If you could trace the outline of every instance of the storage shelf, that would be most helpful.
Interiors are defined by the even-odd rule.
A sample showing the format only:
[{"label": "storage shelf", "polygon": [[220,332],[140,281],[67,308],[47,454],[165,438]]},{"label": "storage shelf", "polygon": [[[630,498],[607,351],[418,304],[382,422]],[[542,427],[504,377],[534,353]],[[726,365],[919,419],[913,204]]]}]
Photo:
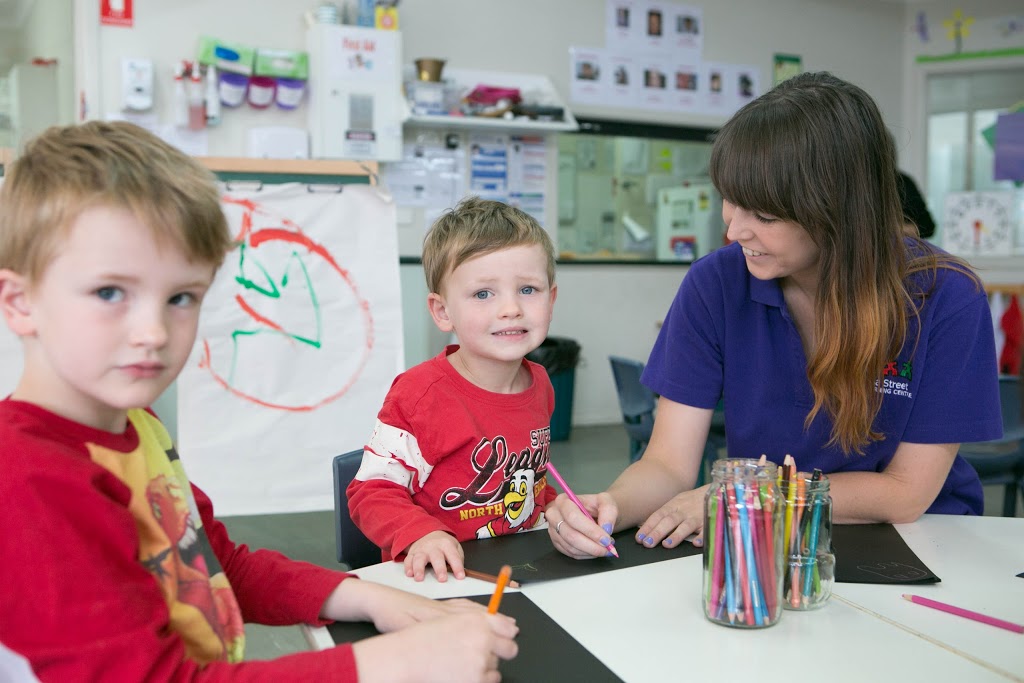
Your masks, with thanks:
[{"label": "storage shelf", "polygon": [[375,175],[378,171],[377,161],[357,161],[326,159],[272,159],[248,157],[198,157],[197,160],[212,171],[254,173],[339,175]]},{"label": "storage shelf", "polygon": [[498,117],[434,115],[412,115],[404,122],[406,126],[471,130],[494,130],[540,134],[556,132],[578,131],[578,123],[558,94],[550,80],[544,75],[451,68],[444,70],[444,80],[455,85],[462,91],[469,92],[478,85],[484,84],[519,89],[524,101],[532,105],[559,107],[564,111],[564,121],[545,121],[519,117],[511,120]]},{"label": "storage shelf", "polygon": [[405,125],[412,125],[435,128],[472,129],[498,129],[508,131],[518,131],[539,133],[576,131],[578,127],[574,121],[538,121],[527,119],[514,119],[510,120],[497,117],[433,115],[412,115],[405,121]]}]

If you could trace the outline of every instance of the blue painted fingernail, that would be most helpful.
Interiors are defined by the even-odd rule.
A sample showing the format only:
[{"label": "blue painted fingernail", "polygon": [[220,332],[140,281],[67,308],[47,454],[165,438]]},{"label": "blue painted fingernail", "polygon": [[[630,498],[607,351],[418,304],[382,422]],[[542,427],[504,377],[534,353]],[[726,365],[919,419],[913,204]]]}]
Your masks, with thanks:
[{"label": "blue painted fingernail", "polygon": [[643,543],[647,537],[643,534],[642,533],[638,533],[636,537],[636,541]]},{"label": "blue painted fingernail", "polygon": [[663,542],[665,546],[672,546],[673,544],[672,540],[671,538],[667,538]]},{"label": "blue painted fingernail", "polygon": [[703,539],[699,538],[693,540],[692,544],[697,547],[702,547],[703,545]]},{"label": "blue painted fingernail", "polygon": [[611,539],[608,537],[602,537],[599,542],[604,546],[609,546],[611,543]]},{"label": "blue painted fingernail", "polygon": [[611,523],[607,523],[602,525],[602,529],[606,531],[606,533],[611,534],[613,529],[613,525]]},{"label": "blue painted fingernail", "polygon": [[648,546],[649,547],[653,547],[654,543],[654,538],[647,536],[644,541],[644,545]]}]

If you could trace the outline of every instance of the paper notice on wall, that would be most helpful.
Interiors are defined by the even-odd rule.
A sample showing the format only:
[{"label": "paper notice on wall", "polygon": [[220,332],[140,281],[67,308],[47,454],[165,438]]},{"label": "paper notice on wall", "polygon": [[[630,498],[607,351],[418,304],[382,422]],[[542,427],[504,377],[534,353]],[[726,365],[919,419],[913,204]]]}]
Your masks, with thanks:
[{"label": "paper notice on wall", "polygon": [[508,186],[509,192],[523,193],[544,193],[547,174],[546,144],[544,136],[511,136],[508,147]]},{"label": "paper notice on wall", "polygon": [[511,136],[508,147],[508,172],[509,204],[522,210],[533,217],[540,225],[545,226],[545,191],[547,179],[547,154],[545,138],[541,136]]},{"label": "paper notice on wall", "polygon": [[486,198],[501,201],[507,201],[508,193],[508,136],[475,134],[470,137],[470,152],[469,189],[471,193]]},{"label": "paper notice on wall", "polygon": [[609,96],[608,85],[611,75],[605,63],[605,51],[597,48],[570,47],[570,97],[574,102],[594,104],[606,104]]},{"label": "paper notice on wall", "polygon": [[401,307],[394,203],[369,185],[346,185],[341,192],[310,192],[305,184],[266,185],[259,192],[228,191],[221,199],[236,242],[205,299],[195,348],[177,382],[179,447],[192,480],[212,496],[223,515],[275,513],[332,508],[334,501],[330,467],[334,455],[360,447],[369,436],[388,388],[403,364]]},{"label": "paper notice on wall", "polygon": [[606,47],[622,50],[633,50],[641,45],[645,29],[642,7],[647,4],[641,0],[606,0]]},{"label": "paper notice on wall", "polygon": [[448,208],[454,206],[465,193],[465,170],[464,156],[459,149],[449,149],[440,144],[419,143],[404,145],[402,160],[381,165],[381,175],[385,186],[392,194],[397,205],[404,208],[427,207]]}]

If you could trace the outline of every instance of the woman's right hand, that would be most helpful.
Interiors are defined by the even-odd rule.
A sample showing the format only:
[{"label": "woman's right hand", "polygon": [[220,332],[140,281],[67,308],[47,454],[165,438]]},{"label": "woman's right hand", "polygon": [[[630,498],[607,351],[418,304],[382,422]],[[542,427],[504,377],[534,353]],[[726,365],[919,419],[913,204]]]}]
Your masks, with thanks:
[{"label": "woman's right hand", "polygon": [[609,555],[608,547],[612,542],[611,536],[618,516],[618,507],[610,494],[605,492],[597,494],[586,494],[578,497],[590,514],[584,514],[575,503],[564,494],[560,494],[548,506],[545,512],[550,537],[554,546],[565,555],[578,559],[591,559]]},{"label": "woman's right hand", "polygon": [[417,681],[447,683],[498,683],[501,679],[497,662],[514,658],[518,653],[518,646],[514,639],[520,630],[513,619],[501,614],[490,615],[482,610],[473,610],[420,623],[398,631],[357,642],[352,646],[360,679],[363,683]]}]

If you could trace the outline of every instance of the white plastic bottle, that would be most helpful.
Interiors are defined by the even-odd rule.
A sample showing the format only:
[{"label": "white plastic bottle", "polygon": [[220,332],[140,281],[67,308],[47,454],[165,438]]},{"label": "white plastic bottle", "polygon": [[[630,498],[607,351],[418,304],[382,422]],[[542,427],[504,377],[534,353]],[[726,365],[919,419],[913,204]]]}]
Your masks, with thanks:
[{"label": "white plastic bottle", "polygon": [[215,66],[212,64],[207,67],[207,71],[205,81],[205,113],[207,126],[217,126],[221,121],[221,105],[217,72]]},{"label": "white plastic bottle", "polygon": [[173,122],[176,127],[180,128],[184,128],[188,127],[189,121],[189,104],[184,75],[184,66],[180,65],[175,69],[174,76],[173,107]]},{"label": "white plastic bottle", "polygon": [[191,76],[188,91],[188,128],[192,130],[201,130],[205,128],[206,124],[206,114],[204,104],[204,97],[202,81],[198,63],[194,63],[191,69]]}]

